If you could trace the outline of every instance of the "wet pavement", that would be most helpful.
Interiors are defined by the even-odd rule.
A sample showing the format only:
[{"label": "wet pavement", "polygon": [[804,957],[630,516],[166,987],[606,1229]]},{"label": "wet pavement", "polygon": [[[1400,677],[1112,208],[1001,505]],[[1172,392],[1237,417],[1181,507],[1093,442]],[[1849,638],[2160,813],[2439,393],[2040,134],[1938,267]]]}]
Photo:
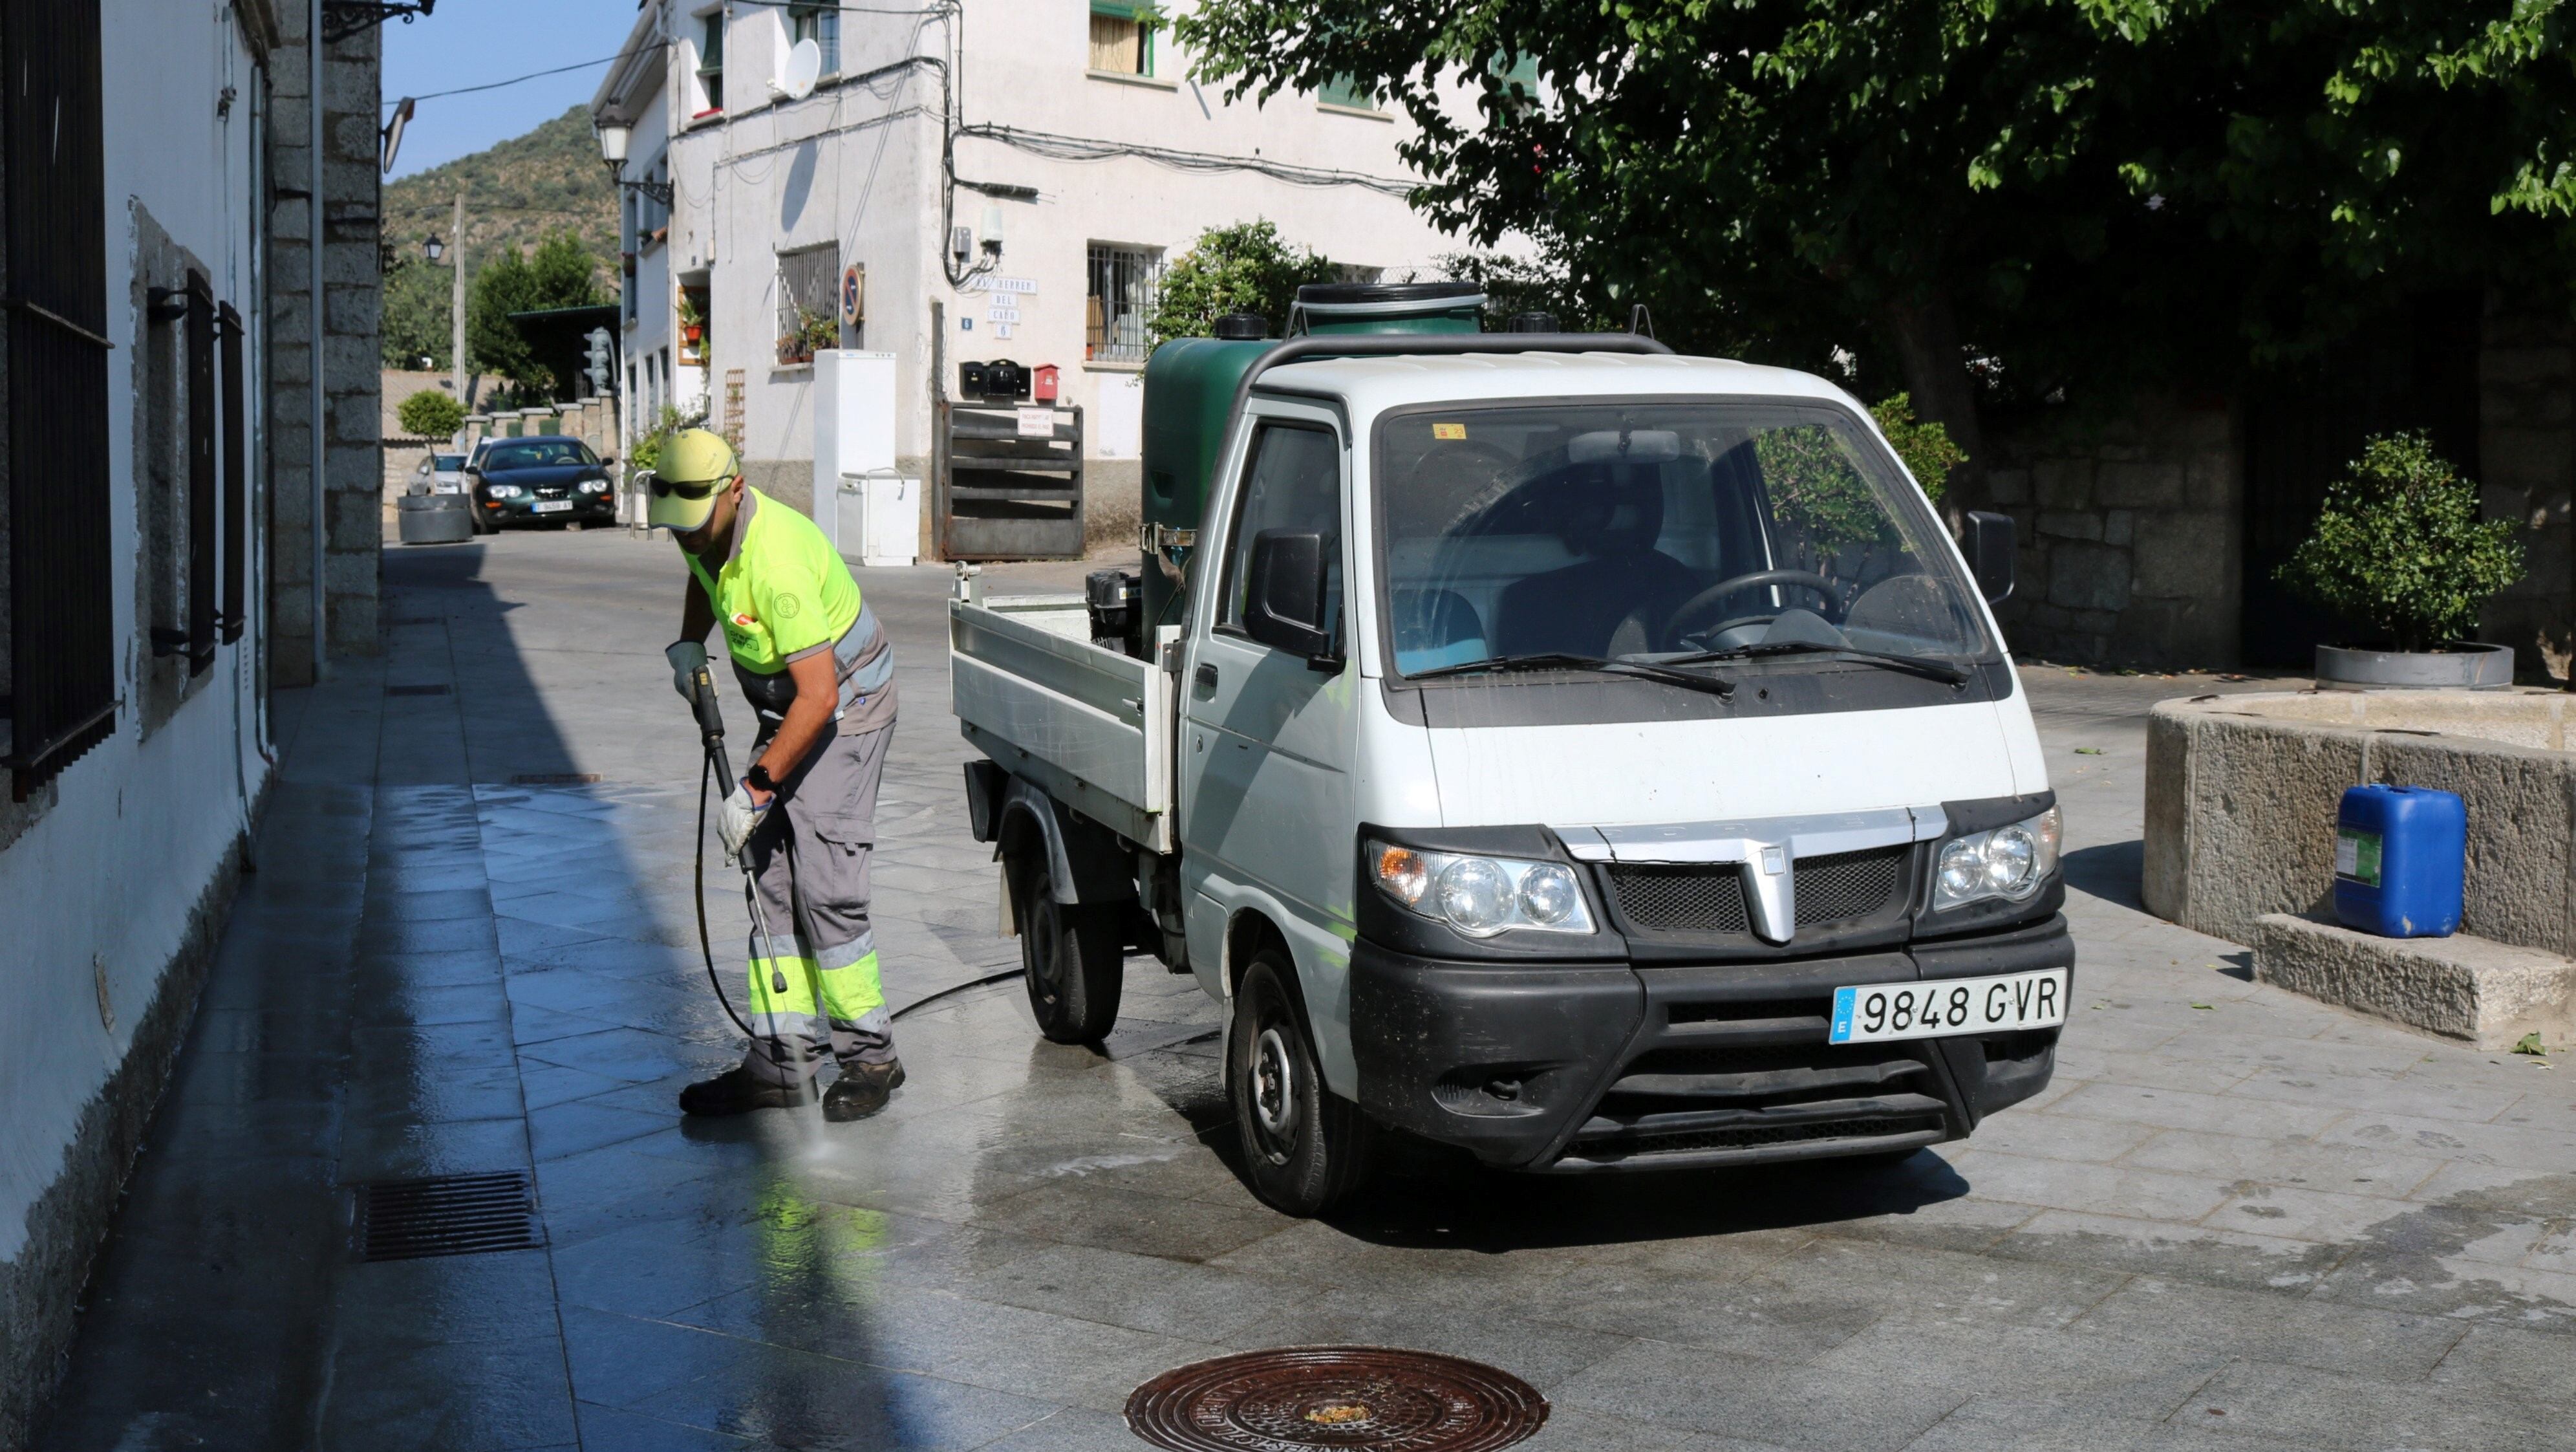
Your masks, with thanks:
[{"label": "wet pavement", "polygon": [[[2251,684],[2028,673],[2068,820],[2078,1006],[2049,1092],[1903,1164],[1582,1181],[1512,1179],[1415,1157],[1348,1216],[1298,1223],[1259,1206],[1230,1168],[1212,1004],[1147,958],[1131,960],[1121,1025],[1100,1051],[1043,1044],[1012,984],[942,998],[896,1027],[910,1082],[877,1120],[829,1127],[810,1113],[684,1124],[675,1091],[739,1055],[698,959],[690,864],[699,759],[662,661],[681,585],[670,548],[596,531],[387,552],[388,654],[279,704],[285,763],[217,968],[97,1276],[46,1448],[1132,1448],[1117,1411],[1139,1381],[1217,1352],[1314,1342],[1401,1345],[1484,1360],[1539,1387],[1554,1409],[1531,1449],[2576,1448],[2576,1072],[2442,1044],[2246,982],[2244,950],[2159,923],[2135,907],[2145,706],[2161,696]],[[1012,966],[987,850],[969,840],[946,694],[941,570],[862,576],[896,643],[903,713],[881,803],[876,929],[894,1005]],[[475,1255],[369,1263],[350,1253],[354,1185],[490,1171],[530,1176],[538,1245]],[[739,994],[740,884],[711,859],[706,900],[727,991]],[[995,570],[994,591],[1070,586],[1081,566]]]}]

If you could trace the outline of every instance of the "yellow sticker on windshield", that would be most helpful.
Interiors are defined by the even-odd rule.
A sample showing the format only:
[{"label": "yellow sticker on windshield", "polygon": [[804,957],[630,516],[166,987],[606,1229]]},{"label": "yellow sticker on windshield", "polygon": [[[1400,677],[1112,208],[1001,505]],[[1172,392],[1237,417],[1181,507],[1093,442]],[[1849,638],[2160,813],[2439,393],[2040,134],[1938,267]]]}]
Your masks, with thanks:
[{"label": "yellow sticker on windshield", "polygon": [[1433,437],[1438,440],[1464,440],[1466,436],[1466,427],[1463,423],[1447,422],[1435,422],[1432,426]]}]

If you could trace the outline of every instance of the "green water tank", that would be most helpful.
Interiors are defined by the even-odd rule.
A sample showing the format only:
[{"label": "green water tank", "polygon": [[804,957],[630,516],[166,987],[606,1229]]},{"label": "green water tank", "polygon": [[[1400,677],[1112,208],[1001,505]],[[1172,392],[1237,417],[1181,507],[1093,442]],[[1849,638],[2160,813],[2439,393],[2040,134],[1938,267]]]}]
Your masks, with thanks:
[{"label": "green water tank", "polygon": [[[1145,369],[1142,429],[1141,517],[1148,533],[1199,530],[1235,395],[1246,372],[1272,346],[1273,342],[1190,338],[1167,341],[1155,349]],[[1190,550],[1174,545],[1144,553],[1138,594],[1144,628],[1133,637],[1148,651],[1157,625],[1179,623],[1178,587],[1164,566],[1187,560]]]},{"label": "green water tank", "polygon": [[[1144,374],[1141,513],[1148,534],[1203,530],[1213,471],[1218,465],[1235,396],[1247,372],[1274,342],[1192,337],[1165,342],[1153,351]],[[1464,283],[1316,284],[1300,288],[1292,316],[1291,334],[1475,333],[1484,299],[1478,287]],[[1180,622],[1179,587],[1165,566],[1196,553],[1166,544],[1160,560],[1152,548],[1143,552],[1139,598],[1142,627],[1131,638],[1139,649],[1150,652],[1156,626]]]}]

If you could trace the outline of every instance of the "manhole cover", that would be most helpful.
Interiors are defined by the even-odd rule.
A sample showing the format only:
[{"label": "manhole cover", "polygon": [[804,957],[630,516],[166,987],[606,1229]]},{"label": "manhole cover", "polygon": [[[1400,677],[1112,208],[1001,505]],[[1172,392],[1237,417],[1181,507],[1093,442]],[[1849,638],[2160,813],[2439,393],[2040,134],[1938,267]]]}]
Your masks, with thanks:
[{"label": "manhole cover", "polygon": [[1244,1353],[1180,1367],[1141,1385],[1124,1409],[1128,1427],[1143,1440],[1174,1452],[1288,1452],[1316,1448],[1400,1448],[1407,1452],[1487,1452],[1521,1442],[1545,1424],[1549,1405],[1538,1391],[1508,1372],[1439,1354],[1371,1347],[1312,1347]]}]

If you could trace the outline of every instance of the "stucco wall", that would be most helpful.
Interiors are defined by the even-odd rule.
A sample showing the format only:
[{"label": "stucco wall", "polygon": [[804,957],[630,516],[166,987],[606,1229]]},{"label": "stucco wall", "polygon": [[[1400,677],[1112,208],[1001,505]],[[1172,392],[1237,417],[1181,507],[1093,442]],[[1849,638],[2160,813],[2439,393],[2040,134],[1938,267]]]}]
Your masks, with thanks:
[{"label": "stucco wall", "polygon": [[256,405],[249,418],[251,614],[241,640],[218,644],[212,666],[197,676],[149,651],[152,612],[168,604],[167,563],[151,541],[154,491],[170,487],[148,456],[169,440],[165,412],[185,404],[174,325],[147,319],[144,288],[181,285],[191,265],[245,318],[246,396],[261,398],[270,318],[260,290],[262,191],[253,107],[263,84],[241,26],[265,23],[265,5],[172,7],[149,0],[109,0],[103,5],[107,235],[108,416],[111,601],[122,705],[114,733],[22,803],[0,805],[0,917],[9,943],[0,980],[0,1323],[0,1449],[21,1446],[70,1338],[79,1289],[195,1001],[196,976],[230,896],[242,833],[268,780],[259,654],[268,637],[261,530],[267,440]]}]

